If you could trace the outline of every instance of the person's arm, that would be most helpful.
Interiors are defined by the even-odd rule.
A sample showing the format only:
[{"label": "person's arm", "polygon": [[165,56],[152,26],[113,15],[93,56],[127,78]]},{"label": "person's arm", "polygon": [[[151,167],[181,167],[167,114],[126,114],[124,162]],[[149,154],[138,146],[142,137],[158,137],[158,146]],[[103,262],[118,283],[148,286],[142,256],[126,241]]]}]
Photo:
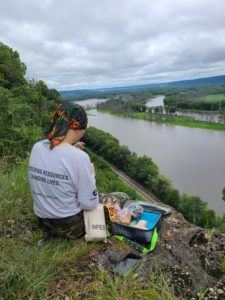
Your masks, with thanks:
[{"label": "person's arm", "polygon": [[89,158],[88,156],[86,157],[81,157],[83,158],[79,161],[78,182],[78,201],[79,205],[82,210],[92,210],[96,207],[99,202],[99,199],[97,190],[95,182],[95,178],[91,167],[91,163]]}]

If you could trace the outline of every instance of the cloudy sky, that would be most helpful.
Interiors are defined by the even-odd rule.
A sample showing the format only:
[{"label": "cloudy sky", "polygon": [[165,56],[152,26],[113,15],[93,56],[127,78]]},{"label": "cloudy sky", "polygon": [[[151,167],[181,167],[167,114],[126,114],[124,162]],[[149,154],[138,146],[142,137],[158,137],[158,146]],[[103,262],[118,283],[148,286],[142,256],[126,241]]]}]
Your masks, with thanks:
[{"label": "cloudy sky", "polygon": [[112,0],[41,0],[0,0],[0,41],[18,51],[22,60],[27,66],[27,79],[44,80],[49,86],[61,90],[129,85],[134,84],[162,82],[211,76],[225,74],[225,0]]}]

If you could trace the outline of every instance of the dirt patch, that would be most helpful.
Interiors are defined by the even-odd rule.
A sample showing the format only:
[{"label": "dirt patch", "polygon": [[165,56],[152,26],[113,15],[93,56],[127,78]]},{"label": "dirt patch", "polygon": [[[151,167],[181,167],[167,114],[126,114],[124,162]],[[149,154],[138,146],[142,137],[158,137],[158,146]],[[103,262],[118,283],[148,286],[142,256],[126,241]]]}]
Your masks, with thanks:
[{"label": "dirt patch", "polygon": [[8,238],[20,237],[20,239],[26,242],[32,241],[31,240],[32,236],[32,232],[37,230],[38,228],[38,226],[37,225],[32,223],[31,220],[21,220],[17,221],[13,220],[5,220],[0,222],[0,237],[3,236],[7,237]]}]

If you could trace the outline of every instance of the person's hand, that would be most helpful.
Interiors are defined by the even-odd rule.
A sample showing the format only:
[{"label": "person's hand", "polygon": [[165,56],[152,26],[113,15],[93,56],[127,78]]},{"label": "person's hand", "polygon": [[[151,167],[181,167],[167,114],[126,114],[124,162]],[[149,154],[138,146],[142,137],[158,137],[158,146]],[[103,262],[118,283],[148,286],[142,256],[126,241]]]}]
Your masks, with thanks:
[{"label": "person's hand", "polygon": [[83,142],[77,142],[74,146],[82,150],[84,149],[85,145],[85,143]]},{"label": "person's hand", "polygon": [[95,168],[93,163],[91,163],[91,165],[92,171],[95,177],[96,177],[96,173]]}]

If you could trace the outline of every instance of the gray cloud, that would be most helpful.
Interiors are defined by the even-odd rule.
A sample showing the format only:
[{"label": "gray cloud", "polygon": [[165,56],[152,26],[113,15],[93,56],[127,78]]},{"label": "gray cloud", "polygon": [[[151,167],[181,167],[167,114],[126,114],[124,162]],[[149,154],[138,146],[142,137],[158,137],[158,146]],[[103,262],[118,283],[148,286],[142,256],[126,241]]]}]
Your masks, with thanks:
[{"label": "gray cloud", "polygon": [[51,0],[38,1],[32,0],[9,1],[0,0],[0,40],[19,52],[22,60],[27,64],[27,79],[42,79],[51,87],[59,89],[69,89],[144,83],[179,80],[197,77],[225,74],[225,21],[224,17],[225,1],[221,0],[163,0],[159,1],[153,0],[115,0],[110,2],[103,0],[79,0],[75,1],[67,0],[63,1]]}]

